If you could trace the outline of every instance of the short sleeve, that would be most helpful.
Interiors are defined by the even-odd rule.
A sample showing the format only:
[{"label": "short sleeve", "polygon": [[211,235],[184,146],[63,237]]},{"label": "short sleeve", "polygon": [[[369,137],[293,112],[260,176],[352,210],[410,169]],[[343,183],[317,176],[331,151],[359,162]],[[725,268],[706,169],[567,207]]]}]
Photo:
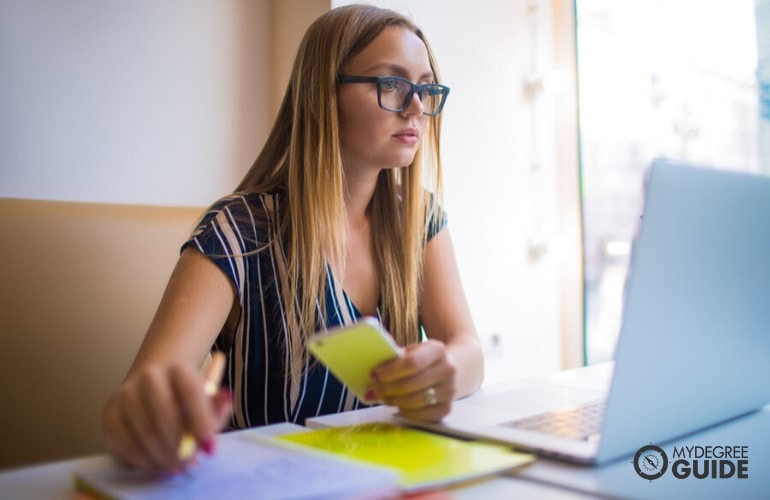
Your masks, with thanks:
[{"label": "short sleeve", "polygon": [[430,196],[430,213],[428,218],[427,235],[427,241],[429,241],[441,231],[447,224],[447,214],[440,205],[436,202],[433,193]]},{"label": "short sleeve", "polygon": [[258,226],[264,221],[264,217],[260,217],[260,210],[256,210],[254,201],[244,196],[233,196],[218,201],[204,214],[188,241],[183,244],[182,249],[193,247],[206,256],[228,276],[242,298],[244,293],[245,272],[248,256],[254,254],[262,243]]}]

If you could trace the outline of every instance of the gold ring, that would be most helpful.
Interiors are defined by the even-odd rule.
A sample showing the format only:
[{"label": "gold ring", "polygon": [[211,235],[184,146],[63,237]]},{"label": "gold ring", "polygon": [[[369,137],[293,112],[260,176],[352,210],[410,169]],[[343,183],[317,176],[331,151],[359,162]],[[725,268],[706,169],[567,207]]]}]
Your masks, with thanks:
[{"label": "gold ring", "polygon": [[431,387],[425,390],[425,398],[426,406],[434,406],[438,403],[437,394],[435,388]]}]

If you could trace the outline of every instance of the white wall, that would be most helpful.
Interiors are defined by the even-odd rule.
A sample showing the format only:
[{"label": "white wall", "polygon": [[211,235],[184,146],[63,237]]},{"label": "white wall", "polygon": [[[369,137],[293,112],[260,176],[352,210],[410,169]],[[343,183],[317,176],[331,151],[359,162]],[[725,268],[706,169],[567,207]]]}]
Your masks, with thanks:
[{"label": "white wall", "polygon": [[0,197],[149,204],[206,205],[231,190],[259,152],[271,119],[268,80],[261,76],[269,72],[268,0],[134,0],[129,2],[94,0],[0,0]]}]

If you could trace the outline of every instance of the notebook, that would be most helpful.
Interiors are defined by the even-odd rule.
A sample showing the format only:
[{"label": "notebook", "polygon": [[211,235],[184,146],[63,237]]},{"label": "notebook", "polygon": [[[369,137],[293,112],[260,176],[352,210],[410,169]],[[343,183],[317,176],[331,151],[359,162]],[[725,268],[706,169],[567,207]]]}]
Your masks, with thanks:
[{"label": "notebook", "polygon": [[229,500],[260,498],[265,499],[283,499],[394,498],[400,494],[398,470],[298,446],[271,436],[303,431],[302,427],[289,424],[278,425],[221,434],[216,455],[210,457],[200,453],[194,465],[184,474],[156,477],[123,468],[105,455],[90,457],[79,462],[73,478],[76,489],[90,498],[116,498],[136,500],[201,499],[225,498]]},{"label": "notebook", "polygon": [[[653,162],[647,174],[644,209],[634,243],[624,295],[622,324],[613,362],[603,366],[592,366],[558,374],[549,383],[478,395],[456,402],[450,414],[439,424],[409,421],[411,425],[466,437],[484,438],[507,443],[545,455],[582,463],[599,464],[630,455],[645,444],[658,444],[753,411],[770,402],[770,178],[761,176],[661,161]],[[586,406],[599,418],[594,430],[566,432],[556,430],[561,424],[541,424],[540,415],[565,419]]]},{"label": "notebook", "polygon": [[344,426],[314,430],[282,435],[279,439],[369,464],[387,467],[399,473],[398,484],[403,492],[413,493],[468,482],[521,467],[530,463],[535,459],[532,455],[515,452],[506,447],[484,442],[459,440],[434,433],[387,423],[368,423],[364,424]]}]

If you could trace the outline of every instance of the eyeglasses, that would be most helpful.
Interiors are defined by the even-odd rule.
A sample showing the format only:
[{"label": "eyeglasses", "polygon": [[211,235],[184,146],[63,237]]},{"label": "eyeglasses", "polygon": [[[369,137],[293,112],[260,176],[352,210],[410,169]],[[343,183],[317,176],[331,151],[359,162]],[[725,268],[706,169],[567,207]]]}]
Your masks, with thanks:
[{"label": "eyeglasses", "polygon": [[377,83],[378,103],[381,108],[394,112],[402,112],[408,107],[414,94],[417,94],[424,107],[424,115],[435,116],[441,112],[450,89],[446,86],[437,83],[415,84],[404,78],[396,76],[384,76],[380,77],[370,76],[338,76],[337,84],[360,83]]}]

